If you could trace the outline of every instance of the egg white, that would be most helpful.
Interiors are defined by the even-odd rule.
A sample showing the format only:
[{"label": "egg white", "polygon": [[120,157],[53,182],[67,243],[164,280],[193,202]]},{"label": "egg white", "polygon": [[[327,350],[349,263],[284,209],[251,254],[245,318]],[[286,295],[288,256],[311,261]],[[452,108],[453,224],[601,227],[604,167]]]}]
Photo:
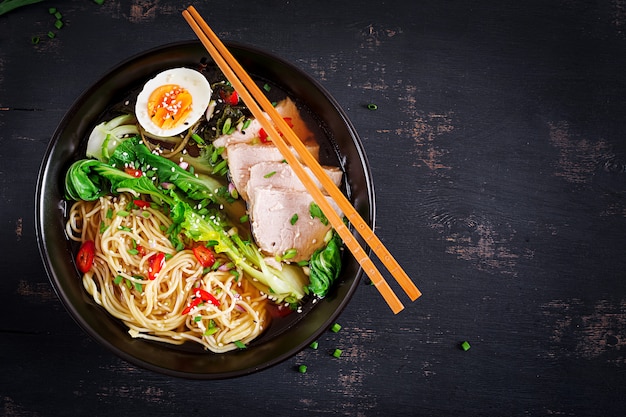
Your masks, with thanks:
[{"label": "egg white", "polygon": [[[160,73],[146,83],[137,98],[135,109],[136,118],[140,124],[148,133],[159,136],[167,137],[176,135],[186,130],[199,120],[207,108],[211,98],[212,90],[210,84],[204,75],[194,70],[187,68],[181,67],[167,70]],[[185,89],[191,94],[192,98],[191,110],[186,120],[181,124],[169,129],[164,129],[158,126],[152,121],[148,112],[148,100],[153,91],[159,87],[168,84],[175,84]]]}]

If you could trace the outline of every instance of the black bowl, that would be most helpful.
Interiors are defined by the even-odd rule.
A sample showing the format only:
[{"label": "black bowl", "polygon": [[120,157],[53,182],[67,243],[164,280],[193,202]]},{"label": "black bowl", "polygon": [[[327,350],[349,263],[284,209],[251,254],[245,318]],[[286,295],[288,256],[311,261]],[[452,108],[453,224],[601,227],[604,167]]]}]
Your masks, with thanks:
[{"label": "black bowl", "polygon": [[[302,313],[278,319],[248,348],[221,354],[215,354],[187,344],[178,346],[131,338],[124,325],[95,303],[84,289],[74,263],[75,246],[68,240],[64,230],[66,203],[63,198],[63,180],[67,167],[76,159],[83,158],[86,139],[94,126],[106,117],[113,104],[123,102],[130,92],[138,88],[156,73],[168,68],[180,66],[196,66],[202,62],[212,66],[212,61],[199,41],[191,41],[166,45],[136,56],[116,66],[79,97],[64,117],[51,140],[40,168],[36,198],[36,229],[41,256],[53,287],[72,317],[88,334],[125,360],[142,367],[174,376],[198,379],[221,379],[245,375],[274,365],[294,355],[312,342],[333,323],[349,301],[360,280],[363,271],[351,255],[345,254],[341,276],[328,295],[316,303],[307,302]],[[227,43],[228,48],[257,82],[270,83],[274,91],[291,96],[318,128],[322,162],[340,164],[346,172],[345,190],[351,202],[373,229],[374,218],[374,193],[368,163],[361,143],[353,126],[332,96],[313,79],[294,66],[268,53],[236,43]]]}]

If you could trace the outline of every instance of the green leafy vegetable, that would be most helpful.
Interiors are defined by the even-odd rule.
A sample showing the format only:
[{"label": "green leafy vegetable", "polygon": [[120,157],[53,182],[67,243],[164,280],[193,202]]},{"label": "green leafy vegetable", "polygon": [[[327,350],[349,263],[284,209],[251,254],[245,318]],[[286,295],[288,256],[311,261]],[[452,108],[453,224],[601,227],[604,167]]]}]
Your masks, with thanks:
[{"label": "green leafy vegetable", "polygon": [[[209,190],[214,179],[197,178],[174,163],[153,153],[135,137],[125,140],[117,146],[110,159],[111,165],[101,161],[91,159],[79,160],[70,166],[65,178],[65,190],[67,199],[92,201],[106,194],[127,191],[150,196],[154,202],[167,208],[174,224],[169,233],[171,241],[173,235],[180,233],[195,241],[214,242],[214,250],[225,254],[239,267],[252,278],[256,286],[277,301],[295,302],[303,298],[308,279],[300,267],[289,265],[285,265],[279,270],[266,264],[263,255],[255,244],[239,235],[239,228],[219,208],[215,201],[221,201]],[[148,175],[132,176],[117,167],[132,166],[153,169],[155,182]],[[181,241],[172,240],[174,246],[181,246]],[[175,187],[163,187],[164,183]]]},{"label": "green leafy vegetable", "polygon": [[[161,183],[171,183],[184,192],[190,199],[198,201],[200,205],[199,211],[202,215],[201,208],[211,202],[221,205],[227,216],[233,219],[239,219],[246,215],[246,206],[242,200],[234,199],[228,189],[228,185],[225,179],[199,173],[192,173],[170,160],[153,153],[141,143],[140,137],[131,137],[120,143],[115,149],[115,153],[109,160],[110,164],[119,167],[132,166],[145,172],[152,173],[157,176]],[[249,224],[245,230],[249,235]]]},{"label": "green leafy vegetable", "polygon": [[119,144],[123,141],[126,136],[133,135],[137,135],[139,132],[136,125],[136,120],[134,116],[130,114],[123,114],[109,121],[97,125],[92,131],[88,140],[86,155],[88,157],[97,159],[104,162],[108,162],[109,156]]},{"label": "green leafy vegetable", "polygon": [[137,193],[149,195],[159,203],[174,204],[175,200],[154,184],[148,177],[144,176],[137,178],[105,163],[95,160],[85,159],[77,161],[71,165],[66,174],[65,181],[65,192],[66,198],[73,200],[78,200],[93,201],[102,196],[112,193],[117,194],[125,190],[131,190]]},{"label": "green leafy vegetable", "polygon": [[174,160],[178,160],[186,162],[194,167],[195,172],[214,176],[225,177],[228,171],[227,162],[221,157],[225,149],[224,147],[215,147],[212,143],[206,144],[197,140],[194,140],[199,148],[196,156],[191,156],[188,152],[184,153],[179,153],[172,158]]},{"label": "green leafy vegetable", "polygon": [[329,221],[328,220],[321,209],[316,203],[312,202],[309,207],[309,212],[312,218],[318,218],[324,225],[328,225]]},{"label": "green leafy vegetable", "polygon": [[327,293],[333,283],[339,276],[341,269],[341,239],[337,233],[333,231],[331,238],[326,246],[315,251],[311,257],[309,262],[310,272],[308,289],[317,296],[324,297]]}]

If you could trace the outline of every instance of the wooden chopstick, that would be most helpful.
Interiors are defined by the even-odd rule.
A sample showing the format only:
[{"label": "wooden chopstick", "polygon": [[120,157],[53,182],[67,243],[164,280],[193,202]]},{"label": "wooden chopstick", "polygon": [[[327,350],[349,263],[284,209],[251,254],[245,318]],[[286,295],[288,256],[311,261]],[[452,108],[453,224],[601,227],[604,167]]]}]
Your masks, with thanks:
[{"label": "wooden chopstick", "polygon": [[[307,173],[301,162],[292,152],[289,145],[295,149],[301,159],[313,173],[326,191],[334,200],[348,219],[407,294],[413,301],[422,295],[415,285],[361,217],[356,210],[323,170],[321,166],[274,108],[265,95],[236,60],[198,13],[192,5],[183,12],[184,17],[243,101],[271,138],[274,144],[280,151],[309,192],[335,230],[377,288],[394,313],[401,311],[404,307],[382,276],[374,264],[329,203],[324,195]],[[271,121],[265,117],[264,112],[270,117]]]}]

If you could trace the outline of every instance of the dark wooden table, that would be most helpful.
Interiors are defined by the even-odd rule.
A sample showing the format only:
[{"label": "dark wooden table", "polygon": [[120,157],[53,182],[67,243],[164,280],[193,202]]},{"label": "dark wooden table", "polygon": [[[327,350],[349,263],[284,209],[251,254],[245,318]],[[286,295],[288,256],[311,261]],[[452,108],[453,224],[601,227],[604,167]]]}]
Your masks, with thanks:
[{"label": "dark wooden table", "polygon": [[[69,316],[53,291],[41,263],[35,234],[34,195],[39,165],[54,129],[76,97],[118,62],[153,47],[195,37],[180,15],[183,5],[176,1],[70,0],[30,5],[0,16],[0,204],[1,215],[0,300],[0,416],[94,415],[166,415],[527,416],[622,416],[626,405],[626,3],[620,0],[448,1],[306,1],[298,0],[194,2],[222,39],[242,42],[274,52],[313,76],[332,93],[356,126],[369,158],[376,190],[376,232],[425,294],[395,317],[374,288],[363,283],[339,319],[342,331],[322,335],[318,351],[308,349],[270,369],[245,377],[221,381],[193,381],[168,377],[130,365],[88,337]],[[47,8],[57,7],[65,26],[57,30]],[[328,353],[337,346],[345,352],[339,359]],[[302,363],[309,366],[305,375],[295,369]],[[458,347],[464,340],[472,345],[467,352]],[[368,102],[378,104],[376,112],[366,109]]]}]

